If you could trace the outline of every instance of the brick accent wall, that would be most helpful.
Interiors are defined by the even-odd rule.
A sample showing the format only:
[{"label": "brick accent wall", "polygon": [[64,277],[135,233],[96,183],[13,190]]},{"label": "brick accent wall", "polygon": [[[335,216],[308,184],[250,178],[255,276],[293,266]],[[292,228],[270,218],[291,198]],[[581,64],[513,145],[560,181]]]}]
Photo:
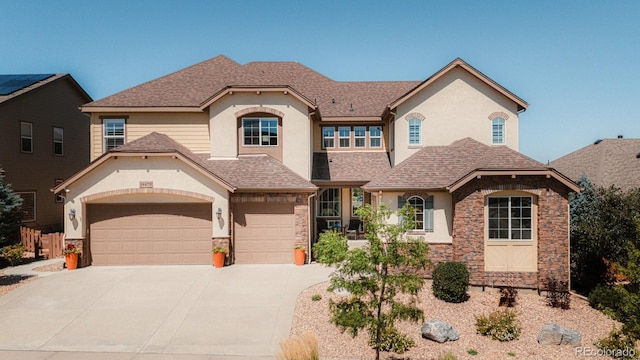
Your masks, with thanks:
[{"label": "brick accent wall", "polygon": [[[541,176],[519,176],[515,178],[508,176],[485,176],[480,179],[475,179],[454,192],[453,197],[454,204],[453,219],[453,260],[466,263],[470,273],[470,281],[472,285],[491,286],[508,285],[525,288],[542,288],[544,279],[548,276],[564,281],[569,281],[569,250],[568,191],[566,187],[554,179]],[[538,257],[538,272],[484,272],[484,248],[485,230],[484,207],[485,197],[483,190],[497,189],[505,190],[532,189],[537,195],[538,211],[537,215],[538,237],[537,249]]]}]

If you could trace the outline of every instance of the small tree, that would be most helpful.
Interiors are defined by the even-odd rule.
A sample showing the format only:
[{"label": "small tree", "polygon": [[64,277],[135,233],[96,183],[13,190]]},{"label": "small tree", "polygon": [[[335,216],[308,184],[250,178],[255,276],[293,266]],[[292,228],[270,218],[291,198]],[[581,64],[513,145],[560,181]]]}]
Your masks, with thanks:
[{"label": "small tree", "polygon": [[[336,302],[330,300],[331,320],[341,331],[348,331],[354,338],[362,329],[369,333],[369,344],[376,352],[376,360],[380,359],[380,351],[402,353],[415,345],[414,339],[400,332],[395,326],[396,320],[407,320],[415,322],[424,320],[423,311],[416,306],[417,293],[424,287],[424,278],[418,273],[431,264],[428,258],[428,246],[424,241],[404,236],[406,232],[413,228],[413,209],[407,206],[398,211],[400,224],[389,224],[388,220],[393,212],[383,204],[377,210],[368,205],[357,210],[358,216],[365,222],[367,246],[349,250],[345,246],[346,238],[329,233],[323,234],[314,250],[319,261],[325,264],[337,266],[337,270],[331,276],[329,290],[343,289],[349,292],[349,296]],[[399,294],[409,295],[399,300]]]},{"label": "small tree", "polygon": [[4,182],[4,171],[0,167],[0,247],[14,244],[19,241],[19,229],[20,223],[23,218],[22,203],[23,202],[22,198],[11,189],[11,185]]}]

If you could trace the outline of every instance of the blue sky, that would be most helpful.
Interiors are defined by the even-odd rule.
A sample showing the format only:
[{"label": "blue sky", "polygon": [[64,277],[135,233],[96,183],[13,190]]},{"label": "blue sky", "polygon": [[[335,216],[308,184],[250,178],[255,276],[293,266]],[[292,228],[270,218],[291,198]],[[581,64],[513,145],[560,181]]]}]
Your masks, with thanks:
[{"label": "blue sky", "polygon": [[600,139],[620,136],[640,138],[640,120],[636,107],[640,101],[640,1],[346,1],[208,1],[128,0],[124,1],[20,0],[0,0],[0,74],[38,73],[70,73],[95,100],[221,54],[225,55],[242,64],[253,61],[297,61],[333,79],[342,81],[373,80],[423,80],[458,56],[531,104],[520,117],[520,151],[542,162],[555,159]]}]

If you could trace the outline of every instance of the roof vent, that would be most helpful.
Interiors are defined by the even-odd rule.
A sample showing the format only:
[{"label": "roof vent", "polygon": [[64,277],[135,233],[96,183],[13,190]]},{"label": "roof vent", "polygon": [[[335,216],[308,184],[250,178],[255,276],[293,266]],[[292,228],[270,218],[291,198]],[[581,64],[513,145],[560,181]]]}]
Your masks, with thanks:
[{"label": "roof vent", "polygon": [[351,102],[349,111],[352,112],[354,111],[353,105]]},{"label": "roof vent", "polygon": [[639,152],[636,156],[636,158],[640,159],[640,154]]},{"label": "roof vent", "polygon": [[335,98],[332,98],[331,101],[332,104],[335,104],[336,102]]},{"label": "roof vent", "polygon": [[602,139],[597,139],[594,143],[594,145],[596,145],[600,143],[601,141],[602,143]]},{"label": "roof vent", "polygon": [[617,138],[619,139],[623,139],[623,135],[618,135]]}]

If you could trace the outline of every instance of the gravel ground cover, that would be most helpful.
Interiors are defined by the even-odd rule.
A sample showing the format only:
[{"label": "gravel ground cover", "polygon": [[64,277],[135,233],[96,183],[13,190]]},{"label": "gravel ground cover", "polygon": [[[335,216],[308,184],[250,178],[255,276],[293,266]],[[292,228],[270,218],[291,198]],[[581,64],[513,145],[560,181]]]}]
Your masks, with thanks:
[{"label": "gravel ground cover", "polygon": [[3,268],[0,272],[0,296],[4,295],[17,288],[29,282],[33,281],[37,279],[37,277],[33,276],[9,275],[5,275],[4,269]]},{"label": "gravel ground cover", "polygon": [[[435,298],[428,283],[419,295],[419,306],[424,310],[425,320],[438,319],[449,323],[459,332],[460,340],[440,344],[430,340],[422,339],[420,331],[421,324],[401,323],[399,328],[404,332],[412,335],[417,345],[405,354],[399,355],[384,353],[381,359],[409,359],[414,360],[439,359],[449,352],[459,359],[563,359],[586,358],[577,351],[581,350],[568,345],[556,346],[545,346],[537,344],[537,334],[546,323],[554,323],[563,327],[580,331],[582,338],[582,346],[597,352],[593,343],[608,334],[616,322],[589,306],[588,302],[575,296],[571,296],[571,309],[567,310],[552,308],[546,305],[544,296],[539,296],[537,292],[520,290],[517,305],[513,308],[519,312],[518,319],[523,329],[519,339],[511,342],[501,342],[476,334],[475,315],[487,314],[498,309],[499,294],[497,289],[473,289],[469,291],[470,299],[464,303],[456,304],[447,303]],[[319,351],[322,359],[374,359],[375,352],[367,346],[367,335],[365,331],[354,339],[346,333],[342,334],[329,320],[328,302],[330,298],[339,299],[338,295],[325,291],[329,283],[322,283],[307,289],[298,296],[292,327],[292,334],[316,333],[319,339]],[[322,300],[312,301],[312,295],[321,294]],[[469,354],[469,350],[476,350],[476,355]]]}]

